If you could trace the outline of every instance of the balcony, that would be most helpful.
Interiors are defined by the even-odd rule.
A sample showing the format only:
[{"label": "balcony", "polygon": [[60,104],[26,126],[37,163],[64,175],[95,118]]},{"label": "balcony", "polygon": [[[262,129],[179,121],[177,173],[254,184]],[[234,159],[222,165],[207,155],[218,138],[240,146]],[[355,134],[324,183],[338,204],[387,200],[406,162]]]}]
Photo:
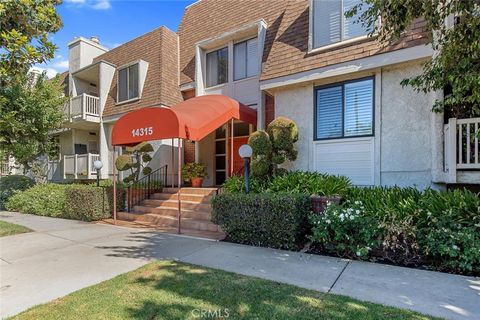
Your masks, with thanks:
[{"label": "balcony", "polygon": [[90,95],[83,93],[83,94],[73,97],[66,104],[64,108],[65,120],[70,123],[86,121],[91,122],[100,123],[100,117],[99,98],[95,96]]},{"label": "balcony", "polygon": [[63,167],[64,179],[96,179],[97,173],[95,169],[93,164],[95,160],[100,160],[100,154],[95,154],[90,153],[86,154],[64,155]]},{"label": "balcony", "polygon": [[447,174],[447,183],[479,183],[480,179],[480,152],[479,140],[480,118],[475,118],[461,119],[451,118],[444,126],[444,152],[445,166],[444,170]]}]

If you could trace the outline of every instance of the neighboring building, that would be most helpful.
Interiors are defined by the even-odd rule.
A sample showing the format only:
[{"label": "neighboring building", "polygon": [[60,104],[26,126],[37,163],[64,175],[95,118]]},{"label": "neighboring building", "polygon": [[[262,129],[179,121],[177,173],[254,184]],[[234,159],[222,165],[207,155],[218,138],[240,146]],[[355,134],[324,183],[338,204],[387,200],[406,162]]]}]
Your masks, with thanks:
[{"label": "neighboring building", "polygon": [[[162,27],[109,51],[95,39],[76,38],[69,45],[70,71],[63,76],[71,99],[66,109],[67,120],[64,131],[58,133],[61,146],[62,163],[57,176],[63,179],[92,179],[96,175],[91,164],[94,159],[101,158],[104,164],[100,177],[108,179],[112,168],[110,139],[112,124],[126,112],[149,106],[168,107],[195,96],[214,94],[227,95],[257,110],[257,127],[240,122],[234,122],[234,151],[230,147],[230,128],[228,123],[197,143],[185,141],[184,162],[204,162],[209,170],[206,185],[220,185],[228,176],[242,169],[242,160],[237,158],[237,149],[254,129],[263,129],[274,117],[287,116],[299,125],[298,159],[287,166],[291,169],[318,171],[346,175],[357,185],[392,185],[442,188],[447,184],[480,183],[479,144],[473,132],[479,128],[480,119],[449,120],[442,114],[431,112],[433,101],[443,93],[422,94],[400,85],[400,80],[421,73],[421,65],[432,57],[433,52],[427,41],[424,21],[416,21],[399,42],[384,49],[359,25],[344,17],[343,13],[358,0],[314,1],[234,1],[201,0],[186,8],[177,34]],[[171,141],[161,141],[155,144],[153,167],[172,164]]]}]

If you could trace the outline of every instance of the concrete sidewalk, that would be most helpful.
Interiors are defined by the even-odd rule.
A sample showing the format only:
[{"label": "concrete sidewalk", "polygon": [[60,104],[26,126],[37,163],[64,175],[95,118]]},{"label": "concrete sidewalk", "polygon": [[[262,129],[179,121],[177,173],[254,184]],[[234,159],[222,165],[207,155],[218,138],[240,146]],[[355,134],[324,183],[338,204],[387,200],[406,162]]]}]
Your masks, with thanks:
[{"label": "concrete sidewalk", "polygon": [[345,295],[360,299],[413,310],[432,315],[453,319],[480,319],[480,279],[348,260],[286,251],[267,249],[158,233],[152,231],[86,223],[77,221],[50,218],[6,212],[0,212],[0,220],[20,224],[35,230],[35,232],[0,238],[0,317],[10,316],[38,304],[47,302],[84,287],[92,285],[137,268],[154,259],[171,259],[291,284],[311,289]]}]

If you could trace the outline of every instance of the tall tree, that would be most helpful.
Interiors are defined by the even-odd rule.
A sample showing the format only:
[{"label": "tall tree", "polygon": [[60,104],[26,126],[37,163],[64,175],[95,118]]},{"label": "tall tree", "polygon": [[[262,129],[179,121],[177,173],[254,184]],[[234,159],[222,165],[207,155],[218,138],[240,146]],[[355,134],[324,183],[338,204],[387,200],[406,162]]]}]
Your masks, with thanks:
[{"label": "tall tree", "polygon": [[54,57],[56,47],[48,38],[48,34],[57,32],[62,26],[61,17],[57,14],[56,7],[62,2],[58,0],[0,0],[0,150],[9,155],[14,157],[16,161],[28,168],[36,157],[49,152],[53,146],[50,133],[61,126],[63,118],[63,112],[62,107],[65,102],[63,95],[63,89],[57,78],[51,81],[46,79],[45,74],[38,77],[33,77],[27,73],[32,65],[39,63],[43,63]]},{"label": "tall tree", "polygon": [[56,10],[56,6],[60,4],[62,0],[5,0],[0,2],[0,84],[5,85],[7,81],[14,79],[17,75],[24,76],[33,64],[39,63],[43,63],[54,57],[56,47],[48,38],[48,34],[57,32],[62,26],[62,21]]},{"label": "tall tree", "polygon": [[63,88],[58,76],[54,79],[47,79],[45,73],[34,80],[26,76],[6,86],[0,87],[0,149],[14,157],[17,162],[23,165],[26,169],[30,168],[32,163],[38,156],[48,154],[57,147],[51,136],[52,131],[60,129],[63,121],[63,106],[67,99],[63,94]]},{"label": "tall tree", "polygon": [[[444,90],[444,98],[436,101],[433,107],[434,111],[449,111],[452,115],[466,117],[480,114],[480,0],[362,0],[362,2],[355,6],[346,15],[351,17],[358,14],[358,22],[370,28],[372,36],[376,36],[382,43],[391,43],[398,40],[409,28],[415,19],[424,19],[429,36],[431,45],[436,52],[432,59],[424,64],[423,71],[420,75],[402,81],[402,85],[410,85],[418,91],[425,92]],[[377,23],[380,16],[382,23]]]}]

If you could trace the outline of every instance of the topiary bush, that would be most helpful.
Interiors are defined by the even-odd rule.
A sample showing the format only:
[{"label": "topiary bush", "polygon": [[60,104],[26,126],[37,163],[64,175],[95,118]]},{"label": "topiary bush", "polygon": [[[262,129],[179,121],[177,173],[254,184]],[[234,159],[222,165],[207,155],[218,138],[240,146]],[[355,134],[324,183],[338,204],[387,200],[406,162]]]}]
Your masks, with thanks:
[{"label": "topiary bush", "polygon": [[268,193],[252,194],[236,194],[224,193],[215,196],[212,202],[212,221],[220,225],[228,240],[233,242],[258,246],[263,246],[282,249],[298,249],[304,242],[306,235],[309,214],[311,206],[309,196],[301,194]]},{"label": "topiary bush", "polygon": [[17,211],[23,213],[54,217],[62,217],[63,215],[65,204],[65,190],[68,185],[56,184],[40,184],[15,194],[6,202],[6,208],[11,211]]},{"label": "topiary bush", "polygon": [[295,143],[298,139],[298,129],[294,121],[284,117],[278,117],[269,124],[266,131],[260,130],[252,133],[249,138],[248,143],[252,148],[253,152],[251,162],[251,170],[252,176],[263,178],[274,175],[285,173],[285,169],[278,167],[286,161],[292,161],[296,160],[298,153],[295,147]]},{"label": "topiary bush", "polygon": [[146,142],[142,142],[134,146],[126,147],[125,154],[121,155],[117,158],[115,163],[116,167],[119,171],[125,171],[130,170],[130,174],[122,180],[126,183],[136,182],[140,179],[140,174],[147,175],[151,173],[152,169],[146,165],[152,160],[150,153],[154,151],[153,147],[150,143]]},{"label": "topiary bush", "polygon": [[31,187],[35,184],[33,180],[25,176],[21,175],[11,175],[5,176],[0,178],[0,210],[5,209],[5,204],[9,198],[15,194],[15,192],[25,190]]}]

